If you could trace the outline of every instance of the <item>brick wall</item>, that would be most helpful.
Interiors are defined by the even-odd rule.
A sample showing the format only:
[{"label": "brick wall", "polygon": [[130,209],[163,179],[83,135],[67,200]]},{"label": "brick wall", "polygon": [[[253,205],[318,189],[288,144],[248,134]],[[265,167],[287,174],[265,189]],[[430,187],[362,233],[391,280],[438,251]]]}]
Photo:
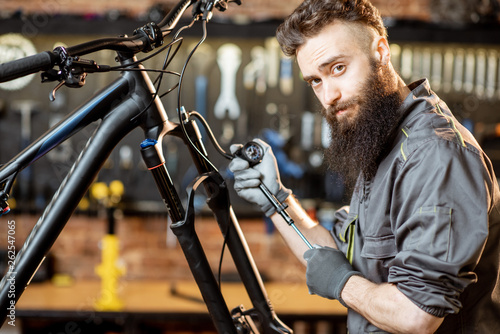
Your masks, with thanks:
[{"label": "brick wall", "polygon": [[[120,241],[120,261],[126,268],[125,280],[164,279],[193,279],[190,270],[175,236],[167,225],[166,218],[155,216],[125,217],[117,220],[116,231]],[[69,275],[76,279],[94,280],[99,278],[95,273],[94,269],[101,261],[100,241],[106,232],[106,218],[75,215],[68,223],[52,248],[50,253],[54,261],[55,273]],[[305,273],[303,267],[286,246],[278,233],[267,235],[262,220],[247,220],[240,220],[241,227],[261,274],[269,280],[287,282],[305,282]],[[219,261],[222,244],[222,236],[216,223],[212,218],[198,217],[195,226],[201,242],[214,272],[218,270]],[[16,251],[20,250],[27,235],[36,222],[35,218],[31,216],[9,214],[0,219],[0,235],[5,237],[0,239],[0,249],[7,249],[7,237],[8,221],[15,221]],[[226,248],[221,273],[226,277],[234,277],[236,269]]]},{"label": "brick wall", "polygon": [[[0,7],[3,13],[6,13],[21,9],[26,12],[33,12],[46,14],[55,13],[72,13],[76,14],[87,13],[104,13],[113,9],[120,9],[127,12],[132,15],[137,16],[144,12],[159,1],[157,0],[145,0],[141,1],[131,0],[109,0],[105,1],[93,0],[33,0],[20,2],[17,0],[0,0]],[[289,14],[302,0],[281,1],[259,0],[242,0],[243,4],[242,6],[231,5],[231,10],[224,14],[229,16],[236,15],[245,15],[256,19],[277,18],[281,18]],[[372,2],[378,7],[383,15],[392,17],[418,19],[426,19],[430,16],[428,11],[429,0],[416,1],[404,0],[373,0]],[[170,0],[160,2],[167,5],[171,5],[176,3],[176,1]]]}]

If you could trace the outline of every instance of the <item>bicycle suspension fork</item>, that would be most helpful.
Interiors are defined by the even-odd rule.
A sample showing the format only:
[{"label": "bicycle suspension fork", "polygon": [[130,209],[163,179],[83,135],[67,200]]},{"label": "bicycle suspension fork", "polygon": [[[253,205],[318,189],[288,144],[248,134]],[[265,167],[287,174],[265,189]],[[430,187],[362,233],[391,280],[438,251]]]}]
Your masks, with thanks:
[{"label": "bicycle suspension fork", "polygon": [[203,250],[202,246],[194,228],[194,214],[192,210],[185,212],[166,167],[161,148],[161,143],[155,140],[147,139],[141,144],[141,151],[145,164],[151,172],[173,223],[172,230],[177,237],[196,282],[199,288],[214,324],[218,333],[231,334],[237,332],[227,306],[213,274],[208,260]]},{"label": "bicycle suspension fork", "polygon": [[206,155],[196,124],[186,118],[184,126],[191,142],[196,148],[191,145],[184,136],[179,134],[180,129],[171,130],[171,134],[176,135],[183,139],[189,150],[200,175],[194,182],[191,193],[187,211],[184,211],[167,170],[161,148],[161,143],[155,140],[145,140],[142,144],[141,153],[146,164],[152,173],[173,222],[171,228],[176,236],[189,264],[193,275],[199,287],[217,330],[220,333],[239,333],[240,323],[229,315],[228,309],[201,245],[194,227],[194,210],[190,204],[195,190],[199,185],[203,184],[208,196],[208,204],[214,214],[220,229],[224,236],[240,276],[254,307],[252,314],[257,315],[265,333],[291,333],[292,331],[278,319],[267,296],[263,283],[248,246],[230,204],[229,195],[224,181],[218,172],[200,154]]}]

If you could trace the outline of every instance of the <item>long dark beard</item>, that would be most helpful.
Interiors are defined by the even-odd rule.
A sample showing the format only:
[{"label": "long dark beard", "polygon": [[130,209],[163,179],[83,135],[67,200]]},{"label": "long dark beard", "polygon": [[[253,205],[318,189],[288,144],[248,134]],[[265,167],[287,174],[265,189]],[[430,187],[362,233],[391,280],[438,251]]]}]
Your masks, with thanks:
[{"label": "long dark beard", "polygon": [[[372,72],[360,91],[362,95],[344,103],[340,106],[332,106],[328,109],[323,111],[331,130],[331,145],[327,148],[325,156],[330,168],[334,171],[341,174],[348,189],[352,189],[360,173],[364,176],[365,180],[370,180],[375,176],[380,162],[385,155],[386,150],[390,149],[389,145],[394,133],[394,128],[398,125],[401,115],[399,110],[403,99],[397,91],[393,92],[389,90],[391,79],[391,75],[386,68],[381,69],[377,64],[372,63]],[[335,114],[335,109],[344,109],[355,102],[359,105],[359,111],[354,119],[347,118],[339,122]]]}]

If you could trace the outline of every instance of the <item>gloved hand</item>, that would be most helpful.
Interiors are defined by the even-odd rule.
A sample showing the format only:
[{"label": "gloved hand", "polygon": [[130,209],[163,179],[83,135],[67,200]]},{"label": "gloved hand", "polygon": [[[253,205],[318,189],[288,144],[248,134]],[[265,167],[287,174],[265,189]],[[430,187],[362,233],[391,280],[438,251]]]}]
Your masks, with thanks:
[{"label": "gloved hand", "polygon": [[315,294],[325,298],[338,300],[343,305],[347,307],[341,297],[341,293],[348,279],[354,275],[362,275],[359,272],[355,271],[343,253],[339,250],[328,247],[315,246],[315,247],[306,251],[303,256],[307,263],[306,279],[310,294]]},{"label": "gloved hand", "polygon": [[[249,162],[238,157],[234,158],[229,165],[230,171],[234,173],[235,182],[234,187],[239,196],[250,202],[257,204],[265,215],[269,217],[277,211],[259,187],[262,182],[276,198],[281,202],[285,201],[287,197],[291,194],[291,191],[283,186],[280,179],[277,163],[270,146],[266,143],[259,139],[254,139],[254,141],[261,145],[264,151],[264,155],[262,161],[258,164],[252,167],[249,166]],[[236,144],[230,146],[230,151],[234,156],[235,152],[244,146]]]}]

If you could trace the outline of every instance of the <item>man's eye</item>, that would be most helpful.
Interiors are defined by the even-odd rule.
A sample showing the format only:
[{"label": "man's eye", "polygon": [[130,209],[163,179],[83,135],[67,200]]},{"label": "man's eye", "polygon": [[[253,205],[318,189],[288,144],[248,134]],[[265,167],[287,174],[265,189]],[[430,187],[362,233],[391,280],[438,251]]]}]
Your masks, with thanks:
[{"label": "man's eye", "polygon": [[345,72],[345,65],[336,65],[333,69],[333,73],[335,74],[339,74],[343,72],[344,70]]},{"label": "man's eye", "polygon": [[321,80],[319,79],[312,79],[309,81],[309,85],[312,87],[314,87],[320,84],[321,82]]}]

